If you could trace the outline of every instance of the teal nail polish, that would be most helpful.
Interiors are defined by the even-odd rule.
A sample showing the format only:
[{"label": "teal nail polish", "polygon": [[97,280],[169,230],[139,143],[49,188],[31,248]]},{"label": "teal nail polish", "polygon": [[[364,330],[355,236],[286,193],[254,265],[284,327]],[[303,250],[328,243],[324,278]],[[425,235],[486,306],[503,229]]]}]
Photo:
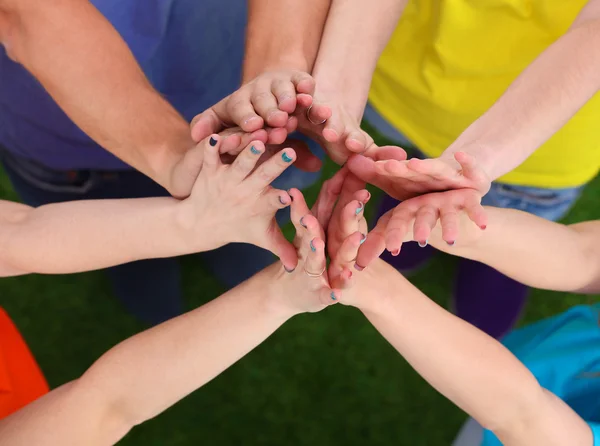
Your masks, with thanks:
[{"label": "teal nail polish", "polygon": [[314,245],[312,240],[311,239],[310,244],[311,251],[316,252],[316,247]]},{"label": "teal nail polish", "polygon": [[250,149],[252,154],[256,155],[260,154],[260,151],[258,150],[253,146],[252,145]]},{"label": "teal nail polish", "polygon": [[292,158],[288,156],[286,152],[283,152],[282,154],[282,158],[284,162],[288,163],[292,162]]},{"label": "teal nail polish", "polygon": [[366,234],[362,234],[362,238],[360,242],[361,245],[366,241],[367,237],[367,235]]},{"label": "teal nail polish", "polygon": [[358,215],[362,212],[364,208],[364,204],[363,203],[359,203],[359,207],[356,209],[355,214]]},{"label": "teal nail polish", "polygon": [[335,293],[332,291],[330,295],[331,299],[334,301],[338,300],[337,299],[335,296]]}]

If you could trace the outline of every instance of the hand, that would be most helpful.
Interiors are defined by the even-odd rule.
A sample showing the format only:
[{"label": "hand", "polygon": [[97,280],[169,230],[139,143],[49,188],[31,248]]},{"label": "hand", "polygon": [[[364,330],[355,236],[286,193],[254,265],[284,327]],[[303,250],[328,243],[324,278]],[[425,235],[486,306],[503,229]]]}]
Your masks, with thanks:
[{"label": "hand", "polygon": [[404,201],[381,217],[376,226],[369,234],[365,243],[360,249],[356,262],[359,269],[367,266],[386,249],[396,256],[400,253],[402,243],[408,241],[417,241],[422,248],[426,246],[439,219],[441,226],[441,240],[450,246],[454,246],[460,234],[472,234],[474,229],[472,224],[462,216],[465,215],[483,231],[487,225],[487,216],[484,209],[481,205],[481,196],[477,191],[470,189],[461,189],[447,192],[427,194]]},{"label": "hand", "polygon": [[354,156],[348,162],[349,169],[357,176],[367,182],[376,186],[398,200],[405,200],[426,193],[465,188],[477,190],[483,197],[489,190],[491,182],[488,176],[477,163],[474,157],[463,152],[457,152],[453,158],[443,156],[439,158],[422,160],[416,159],[411,159],[407,161],[387,160],[377,162],[364,156]]},{"label": "hand", "polygon": [[275,220],[275,212],[291,204],[291,199],[287,192],[274,189],[269,185],[294,162],[296,155],[292,149],[286,149],[271,157],[255,170],[255,166],[265,151],[265,145],[259,141],[252,142],[235,160],[231,165],[223,165],[219,155],[221,139],[218,135],[213,135],[198,145],[197,149],[204,150],[204,162],[200,173],[193,187],[191,196],[182,202],[180,207],[179,220],[189,238],[201,245],[199,250],[211,250],[232,242],[250,243],[269,250],[279,257],[284,265],[289,268],[294,268],[298,260],[296,250],[285,238]]},{"label": "hand", "polygon": [[296,123],[295,118],[289,123],[291,114],[295,112],[297,106],[306,107],[312,105],[312,97],[315,87],[315,82],[311,75],[304,72],[292,70],[280,70],[261,74],[251,81],[241,86],[238,90],[194,118],[191,124],[191,133],[194,141],[199,141],[212,133],[218,133],[227,128],[238,126],[246,133],[251,133],[267,127],[271,127],[266,142],[278,144],[283,142],[286,138],[290,127],[295,127]]}]

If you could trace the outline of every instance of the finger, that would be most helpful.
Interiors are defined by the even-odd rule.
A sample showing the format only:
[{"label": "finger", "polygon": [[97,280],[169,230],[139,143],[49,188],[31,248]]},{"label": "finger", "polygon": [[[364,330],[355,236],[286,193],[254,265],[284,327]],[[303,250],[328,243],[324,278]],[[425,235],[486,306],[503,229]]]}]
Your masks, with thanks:
[{"label": "finger", "polygon": [[261,156],[266,151],[263,143],[259,141],[254,141],[245,148],[236,158],[230,167],[227,174],[229,184],[239,184],[252,172]]},{"label": "finger", "polygon": [[268,213],[272,212],[273,217],[278,210],[283,209],[287,207],[292,203],[292,199],[288,192],[282,190],[274,189],[270,189],[261,196],[257,205],[257,211],[261,212]]},{"label": "finger", "polygon": [[472,221],[484,231],[487,227],[488,221],[487,214],[484,208],[481,204],[476,204],[466,207],[465,210],[470,220]]},{"label": "finger", "polygon": [[335,258],[335,263],[341,266],[347,267],[353,263],[356,259],[358,254],[359,247],[366,241],[367,235],[357,231],[345,239],[342,244]]},{"label": "finger", "polygon": [[290,214],[291,220],[296,230],[296,233],[300,233],[307,228],[306,224],[304,222],[303,217],[310,214],[310,211],[307,205],[304,197],[301,191],[295,188],[293,188],[287,191],[291,198],[292,202],[290,210]]},{"label": "finger", "polygon": [[312,106],[309,113],[310,119],[311,121],[316,122],[328,121],[332,115],[332,111],[330,107],[324,104],[313,101]]},{"label": "finger", "polygon": [[485,194],[489,189],[489,185],[490,181],[485,172],[481,169],[476,160],[473,156],[464,152],[456,152],[454,156],[456,160],[461,166],[462,171],[462,175],[466,178],[478,183],[488,184],[487,190],[480,191]]},{"label": "finger", "polygon": [[220,132],[225,126],[216,113],[213,108],[218,106],[218,104],[213,107],[194,117],[190,124],[191,136],[193,140],[198,143],[211,134]]},{"label": "finger", "polygon": [[314,95],[316,84],[315,79],[309,74],[305,72],[297,71],[292,74],[291,80],[295,87],[296,92],[299,94]]},{"label": "finger", "polygon": [[288,134],[290,134],[296,131],[298,126],[298,118],[295,116],[289,116],[288,121],[285,127],[285,131],[286,130]]},{"label": "finger", "polygon": [[342,168],[335,173],[333,177],[323,183],[317,199],[312,209],[313,213],[317,218],[322,227],[325,229],[327,228],[335,207],[335,205],[340,195],[346,177],[348,173],[348,169]]},{"label": "finger", "polygon": [[229,154],[236,155],[246,148],[250,142],[259,141],[266,144],[268,140],[268,135],[266,130],[262,129],[249,133],[244,132],[237,128],[238,129],[231,132],[227,131],[219,133],[223,140],[220,151],[223,154],[227,153]]},{"label": "finger", "polygon": [[283,144],[288,136],[288,132],[286,128],[267,128],[268,139],[268,143],[276,145]]},{"label": "finger", "polygon": [[368,134],[361,129],[359,123],[357,123],[348,119],[345,126],[345,131],[346,137],[345,144],[348,149],[352,152],[357,153],[362,153],[371,145],[373,141]]},{"label": "finger", "polygon": [[423,160],[414,158],[409,160],[407,164],[408,169],[414,172],[431,177],[440,180],[459,179],[460,173],[457,168],[453,168],[448,164],[438,159],[429,159]]},{"label": "finger", "polygon": [[278,106],[279,110],[283,111],[289,114],[294,113],[296,109],[297,100],[296,96],[297,96],[295,85],[291,80],[285,79],[278,79],[273,82],[271,90],[273,95],[277,98]]},{"label": "finger", "polygon": [[267,232],[269,234],[269,238],[263,247],[269,250],[278,257],[288,272],[292,272],[297,267],[298,261],[298,255],[294,246],[286,239],[277,223],[275,219],[273,218],[271,226]]},{"label": "finger", "polygon": [[[325,140],[331,143],[339,142],[342,136],[343,136],[345,127],[341,120],[340,114],[332,114],[327,120],[324,125],[322,132],[322,134]],[[314,120],[319,123],[321,119],[318,121]],[[315,108],[313,105],[313,109]]]},{"label": "finger", "polygon": [[419,246],[424,247],[427,245],[431,232],[436,226],[438,218],[438,210],[432,206],[424,206],[418,210],[415,219],[413,230],[413,237],[419,244]]},{"label": "finger", "polygon": [[308,94],[298,94],[296,98],[297,103],[297,107],[306,108],[311,107],[309,106],[313,104],[313,96]]},{"label": "finger", "polygon": [[[310,238],[307,242],[309,246],[308,252],[304,266],[306,271],[314,275],[318,275],[324,271],[326,264],[325,252],[324,251],[325,247],[325,243],[319,236]],[[317,279],[321,279],[320,275]]]},{"label": "finger", "polygon": [[302,140],[290,139],[286,143],[287,147],[294,149],[297,158],[294,166],[299,169],[306,172],[316,172],[320,170],[322,166],[322,161],[310,151],[308,144]]},{"label": "finger", "polygon": [[271,84],[270,83],[261,83],[257,84],[250,97],[250,102],[254,108],[254,109],[265,121],[268,125],[274,128],[284,127],[287,124],[288,114],[278,108],[277,97],[272,92]]},{"label": "finger", "polygon": [[401,247],[409,230],[409,226],[413,219],[414,213],[407,207],[400,204],[393,210],[392,215],[388,223],[385,238],[386,244],[386,248],[393,256],[397,256],[400,253]]},{"label": "finger", "polygon": [[369,265],[374,260],[380,256],[385,250],[386,245],[385,238],[385,232],[393,211],[389,211],[381,217],[374,228],[367,236],[367,238],[360,247],[358,253],[354,268],[359,271],[361,271]]},{"label": "finger", "polygon": [[440,220],[442,231],[442,237],[446,242],[449,246],[453,246],[458,236],[459,230],[459,216],[455,208],[441,208],[440,211]]},{"label": "finger", "polygon": [[339,231],[340,232],[337,236],[341,239],[345,239],[355,232],[359,230],[359,220],[363,217],[364,203],[355,200],[351,200],[348,204],[344,206],[340,214],[339,224],[340,222]]},{"label": "finger", "polygon": [[257,168],[245,181],[246,186],[254,190],[259,191],[269,185],[289,167],[292,165],[296,158],[294,150],[286,148],[273,156]]},{"label": "finger", "polygon": [[220,158],[220,147],[221,139],[219,135],[213,133],[209,138],[205,138],[200,144],[200,145],[204,146],[204,154],[203,169],[207,169],[207,171],[214,171],[222,165]]},{"label": "finger", "polygon": [[331,289],[327,287],[323,287],[319,293],[319,297],[320,301],[323,305],[329,306],[337,303],[341,297],[341,291],[337,289]]},{"label": "finger", "polygon": [[384,146],[380,147],[374,144],[373,143],[362,155],[369,157],[376,161],[393,159],[399,161],[405,161],[407,158],[407,154],[405,150],[399,147],[395,146]]},{"label": "finger", "polygon": [[[241,127],[246,132],[252,132],[264,127],[265,121],[263,118],[256,113],[248,94],[245,90],[234,93],[228,100],[224,117],[226,117],[233,123]],[[223,116],[220,116],[222,120]]]}]

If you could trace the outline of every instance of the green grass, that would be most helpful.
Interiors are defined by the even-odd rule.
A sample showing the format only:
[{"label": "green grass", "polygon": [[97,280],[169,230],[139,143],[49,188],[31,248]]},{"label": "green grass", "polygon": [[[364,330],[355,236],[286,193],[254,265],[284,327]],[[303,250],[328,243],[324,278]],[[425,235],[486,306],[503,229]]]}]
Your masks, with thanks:
[{"label": "green grass", "polygon": [[[464,414],[426,384],[354,309],[336,306],[318,314],[297,316],[263,344],[212,382],[155,419],[137,428],[123,440],[122,445],[226,445],[365,446],[433,446],[449,444],[465,418]],[[79,275],[53,277],[33,276],[0,280],[0,305],[8,311],[24,335],[50,383],[54,387],[79,376],[102,354],[117,343],[144,328],[124,312],[120,305],[111,295],[104,275],[98,271]],[[448,302],[455,262],[452,258],[440,255],[424,270],[411,280],[428,295],[445,306]],[[203,269],[197,257],[183,258],[185,292],[190,310],[216,297],[224,290]],[[524,320],[528,322],[552,315],[585,301],[581,296],[538,291],[533,291]],[[586,190],[584,195],[566,220],[570,222],[600,218],[600,179],[596,179]],[[0,198],[16,199],[4,174],[0,171]],[[313,197],[317,189],[313,188],[309,195]]]}]

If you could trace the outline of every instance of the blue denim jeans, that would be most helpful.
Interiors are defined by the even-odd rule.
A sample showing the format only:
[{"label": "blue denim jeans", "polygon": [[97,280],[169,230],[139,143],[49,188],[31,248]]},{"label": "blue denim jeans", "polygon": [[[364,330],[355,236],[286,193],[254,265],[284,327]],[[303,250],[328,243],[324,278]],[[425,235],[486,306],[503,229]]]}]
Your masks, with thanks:
[{"label": "blue denim jeans", "polygon": [[[144,175],[134,170],[126,171],[61,171],[53,170],[35,162],[19,157],[0,147],[0,160],[14,188],[24,203],[35,207],[51,203],[81,200],[154,197],[168,195],[166,190]],[[130,312],[143,321],[153,324],[159,323],[181,314],[184,310],[179,262],[175,258],[145,260],[109,268],[107,272],[116,295]],[[228,287],[233,287],[275,261],[275,257],[266,250],[248,244],[232,244],[211,252],[201,254],[204,263],[218,279]],[[305,173],[291,166],[273,183],[274,187],[285,189],[296,187],[301,189],[311,185],[320,179],[320,173]],[[314,153],[323,158],[324,153],[317,143],[300,135],[292,135],[299,139],[305,139]],[[289,209],[278,212],[277,219],[281,225],[289,221]]]}]

